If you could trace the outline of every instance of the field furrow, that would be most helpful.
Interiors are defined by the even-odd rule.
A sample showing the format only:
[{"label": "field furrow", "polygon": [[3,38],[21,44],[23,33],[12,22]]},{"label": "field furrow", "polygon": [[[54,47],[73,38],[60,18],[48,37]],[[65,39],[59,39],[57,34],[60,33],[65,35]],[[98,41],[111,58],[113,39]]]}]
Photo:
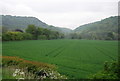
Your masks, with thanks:
[{"label": "field furrow", "polygon": [[71,78],[86,78],[88,74],[93,74],[97,72],[102,69],[102,67],[105,61],[108,61],[117,60],[118,46],[118,42],[116,41],[109,41],[91,40],[31,40],[29,41],[17,41],[7,42],[3,42],[2,51],[3,55],[6,56],[17,56],[27,60],[33,61],[44,62],[56,65],[58,67],[58,71],[62,74],[64,74]]}]

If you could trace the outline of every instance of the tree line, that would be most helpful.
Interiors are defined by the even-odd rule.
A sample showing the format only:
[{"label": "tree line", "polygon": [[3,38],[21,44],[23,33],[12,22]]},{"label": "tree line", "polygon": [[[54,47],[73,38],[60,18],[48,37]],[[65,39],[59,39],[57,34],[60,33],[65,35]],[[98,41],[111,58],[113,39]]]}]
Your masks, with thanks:
[{"label": "tree line", "polygon": [[21,40],[44,40],[59,39],[64,39],[62,38],[69,39],[79,39],[94,40],[120,40],[120,36],[119,31],[117,35],[115,32],[108,31],[110,32],[105,32],[101,33],[100,31],[101,34],[93,32],[83,33],[76,32],[72,32],[68,34],[65,34],[64,36],[64,34],[57,31],[52,31],[52,30],[40,27],[38,27],[34,25],[30,24],[32,25],[28,25],[28,26],[24,31],[20,29],[12,30],[13,31],[8,30],[4,27],[3,26],[2,33],[3,31],[2,36],[2,40],[5,41]]},{"label": "tree line", "polygon": [[64,34],[60,33],[59,32],[50,30],[45,28],[37,27],[34,25],[28,25],[27,29],[24,30],[26,31],[24,31],[20,29],[18,29],[10,31],[6,31],[4,32],[3,30],[2,37],[3,42],[4,41],[8,41],[21,40],[47,40],[56,39],[60,39],[64,38]]},{"label": "tree line", "polygon": [[74,39],[80,39],[93,40],[120,40],[120,35],[119,37],[120,34],[117,34],[113,32],[106,32],[101,34],[97,33],[99,34],[95,33],[91,33],[89,32],[85,34],[86,33],[82,34],[84,33],[72,32],[74,33],[71,33],[65,36],[65,38]]}]

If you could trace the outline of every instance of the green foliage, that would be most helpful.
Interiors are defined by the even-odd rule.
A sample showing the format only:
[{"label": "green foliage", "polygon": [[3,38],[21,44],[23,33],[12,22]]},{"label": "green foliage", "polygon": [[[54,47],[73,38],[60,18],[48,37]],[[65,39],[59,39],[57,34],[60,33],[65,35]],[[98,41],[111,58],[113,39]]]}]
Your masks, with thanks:
[{"label": "green foliage", "polygon": [[35,39],[41,39],[39,40],[45,39],[49,39],[47,40],[53,39],[57,39],[62,37],[59,37],[63,34],[60,34],[60,33],[56,31],[52,31],[45,28],[36,27],[35,25],[28,25],[28,29],[27,27],[26,32],[32,34],[34,40]]},{"label": "green foliage", "polygon": [[4,29],[4,27],[8,29],[9,27],[9,30],[21,29],[24,30],[26,29],[28,25],[33,24],[38,27],[46,28],[51,30],[54,31],[58,31],[58,32],[66,34],[72,31],[71,29],[66,28],[62,28],[49,25],[43,22],[37,18],[33,17],[29,17],[17,16],[5,15],[0,15],[1,16],[2,16],[2,22],[1,27],[2,25]]},{"label": "green foliage", "polygon": [[59,39],[60,37],[60,33],[56,31],[51,31],[50,36],[49,34],[49,39]]},{"label": "green foliage", "polygon": [[111,38],[112,41],[114,39],[114,35],[113,32],[108,32],[107,37]]},{"label": "green foliage", "polygon": [[62,74],[70,77],[71,78],[79,79],[82,78],[88,78],[86,77],[90,74],[94,74],[99,71],[103,68],[102,66],[103,64],[106,60],[109,61],[116,59],[118,59],[118,42],[116,41],[112,41],[94,40],[79,40],[73,39],[75,40],[33,40],[21,41],[3,42],[2,47],[2,52],[4,56],[18,56],[27,60],[28,60],[47,63],[52,64],[56,64],[54,65],[58,66],[58,71]]},{"label": "green foliage", "polygon": [[2,36],[2,40],[4,41],[8,41],[23,40],[37,40],[38,39],[43,40],[58,39],[64,38],[64,35],[56,31],[52,31],[44,28],[39,28],[34,25],[28,25],[28,29],[27,27],[26,32],[21,31],[23,30],[17,29],[14,31],[9,31],[3,32]]},{"label": "green foliage", "polygon": [[[28,79],[47,79],[45,78],[50,79],[66,79],[67,77],[62,75],[56,71],[56,67],[53,65],[45,63],[37,62],[30,61],[22,59],[17,57],[3,56],[2,59],[2,63],[3,73],[4,71],[3,76],[3,78],[6,79],[14,79],[12,78],[17,79],[21,78]],[[5,71],[7,70],[8,72],[6,73]],[[21,74],[22,72],[22,76],[20,76]]]},{"label": "green foliage", "polygon": [[[78,27],[74,30],[73,31],[69,29],[65,28],[61,28],[49,25],[48,25],[45,23],[41,21],[34,17],[25,17],[15,16],[5,15],[7,16],[2,15],[2,19],[3,23],[2,24],[3,28],[3,32],[5,32],[9,30],[11,30],[20,29],[25,30],[29,24],[33,24],[38,27],[46,28],[49,30],[54,31],[59,31],[57,32],[65,34],[64,37],[61,38],[71,38],[76,39],[76,38],[76,36],[74,37],[69,36],[72,35],[69,33],[79,33],[77,34],[81,36],[77,38],[77,39],[81,38],[83,39],[98,40],[115,40],[120,39],[120,32],[119,34],[120,28],[118,26],[119,22],[118,24],[118,16],[110,17],[97,22],[92,23],[83,25],[79,27]],[[49,31],[47,32],[49,33],[44,33],[44,35],[46,34],[48,39],[54,38],[53,37],[53,35],[50,35],[50,38],[48,34],[50,33]],[[113,33],[113,36],[111,37],[109,37],[108,33],[111,32]],[[41,33],[41,28],[40,29],[39,31],[38,29],[40,36],[43,32],[42,31]],[[38,38],[36,37],[38,36],[33,36],[34,39]],[[47,30],[44,30],[46,31],[47,31]]]},{"label": "green foliage", "polygon": [[9,32],[3,33],[2,38],[2,40],[7,41],[22,40],[23,40],[23,33],[19,32],[13,32],[7,31]]},{"label": "green foliage", "polygon": [[2,34],[2,40],[5,41],[10,41],[23,40],[30,40],[34,37],[29,33],[25,33],[13,31],[9,31]]},{"label": "green foliage", "polygon": [[103,71],[102,71],[90,76],[89,78],[92,79],[119,79],[119,72],[120,66],[119,68],[118,62],[114,61],[110,62],[106,62],[104,63],[104,67]]},{"label": "green foliage", "polygon": [[71,39],[82,39],[81,34],[79,33],[77,33],[73,32],[75,33],[70,33],[70,34],[66,36],[66,38]]},{"label": "green foliage", "polygon": [[33,39],[37,39],[38,35],[38,31],[35,25],[28,25],[28,29],[27,27],[26,32],[32,34],[33,35]]},{"label": "green foliage", "polygon": [[12,76],[13,74],[13,72],[14,70],[10,68],[4,68],[6,67],[2,68],[2,80],[7,79],[16,79]]},{"label": "green foliage", "polygon": [[69,37],[72,39],[82,39],[81,35],[78,33],[71,33]]},{"label": "green foliage", "polygon": [[28,33],[23,33],[23,36],[24,40],[32,40],[33,36],[32,34]]},{"label": "green foliage", "polygon": [[80,33],[83,39],[99,40],[117,40],[118,38],[119,32],[118,32],[120,28],[118,26],[119,22],[118,24],[118,16],[113,16],[115,17],[111,17],[104,19],[103,20],[91,23],[80,26],[73,31],[79,33]]},{"label": "green foliage", "polygon": [[47,39],[46,35],[39,35],[38,38],[40,40],[47,40]]}]

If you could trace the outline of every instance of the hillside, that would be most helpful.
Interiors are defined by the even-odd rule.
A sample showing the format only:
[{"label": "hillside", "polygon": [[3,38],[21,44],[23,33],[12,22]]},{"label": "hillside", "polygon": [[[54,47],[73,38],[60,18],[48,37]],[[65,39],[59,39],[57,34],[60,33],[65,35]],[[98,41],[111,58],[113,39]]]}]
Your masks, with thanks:
[{"label": "hillside", "polygon": [[10,30],[17,29],[17,28],[25,30],[23,29],[28,28],[26,27],[30,24],[34,24],[36,26],[45,28],[57,31],[64,33],[68,33],[72,31],[71,30],[67,28],[62,28],[49,25],[34,17],[28,17],[16,16],[6,15],[2,15],[2,26],[5,27]]},{"label": "hillside", "polygon": [[113,40],[114,39],[116,39],[118,35],[118,16],[113,16],[115,17],[111,17],[104,19],[103,20],[92,23],[87,24],[80,26],[73,31],[80,34],[82,38],[97,39],[110,39],[105,37],[108,37],[108,34],[110,34],[114,36]]},{"label": "hillside", "polygon": [[56,26],[49,25],[45,23],[34,17],[28,17],[16,16],[6,15],[2,15],[2,25],[5,29],[6,28],[10,30],[17,29],[22,29],[22,30],[26,29],[29,24],[34,24],[36,26],[46,28],[51,30],[58,31],[65,34],[69,35],[68,38],[72,36],[70,33],[76,33],[80,36],[76,36],[72,35],[75,36],[72,38],[78,37],[82,38],[83,39],[91,39],[106,40],[111,40],[112,38],[112,40],[116,39],[114,40],[118,39],[118,36],[119,36],[120,39],[120,35],[118,35],[118,22],[118,16],[115,16],[104,19],[100,21],[95,22],[83,25],[78,27],[74,30],[73,30],[66,28],[54,27]]}]

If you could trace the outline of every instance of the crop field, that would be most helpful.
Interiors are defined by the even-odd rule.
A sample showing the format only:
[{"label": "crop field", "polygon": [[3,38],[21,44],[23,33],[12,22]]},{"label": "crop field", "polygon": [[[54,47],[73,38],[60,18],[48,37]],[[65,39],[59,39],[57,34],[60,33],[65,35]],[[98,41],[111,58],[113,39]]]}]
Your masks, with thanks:
[{"label": "crop field", "polygon": [[109,41],[91,40],[29,40],[26,41],[17,41],[3,42],[2,53],[5,56],[19,56],[19,57],[27,60],[34,61],[43,62],[53,64],[57,66],[60,73],[65,75],[69,77],[70,78],[86,78],[89,76],[87,75],[93,74],[103,69],[103,63],[106,61],[117,60],[118,50],[118,42],[116,41]]}]

